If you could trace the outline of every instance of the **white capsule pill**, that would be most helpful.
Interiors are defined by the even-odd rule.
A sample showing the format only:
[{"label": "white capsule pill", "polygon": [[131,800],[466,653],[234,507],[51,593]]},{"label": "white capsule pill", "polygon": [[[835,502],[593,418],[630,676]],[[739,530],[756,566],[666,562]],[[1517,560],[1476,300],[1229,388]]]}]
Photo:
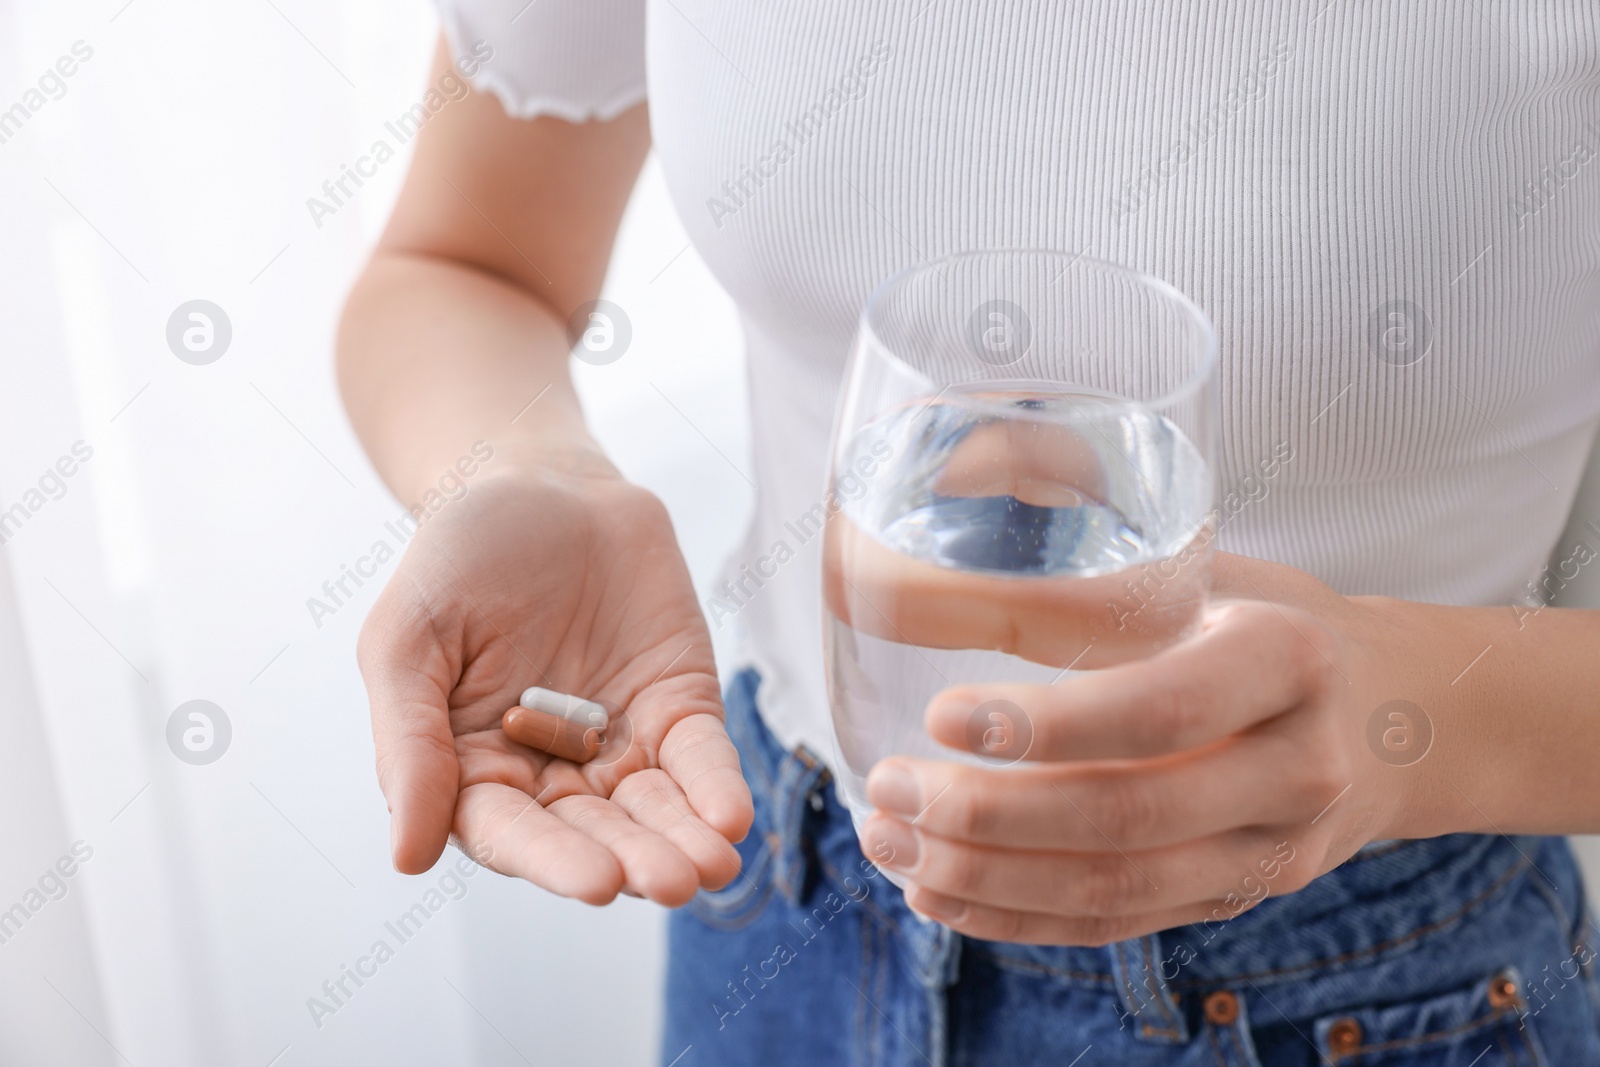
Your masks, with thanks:
[{"label": "white capsule pill", "polygon": [[523,707],[560,717],[577,724],[595,728],[605,728],[610,717],[602,705],[578,697],[539,687],[530,687],[522,693],[519,702]]}]

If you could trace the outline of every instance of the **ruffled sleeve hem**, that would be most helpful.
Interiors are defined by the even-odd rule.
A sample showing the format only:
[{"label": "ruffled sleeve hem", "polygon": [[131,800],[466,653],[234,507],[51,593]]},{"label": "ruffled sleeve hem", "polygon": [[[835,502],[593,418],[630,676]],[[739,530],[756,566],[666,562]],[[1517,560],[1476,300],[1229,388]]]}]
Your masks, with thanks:
[{"label": "ruffled sleeve hem", "polygon": [[485,91],[496,97],[509,117],[521,120],[530,120],[547,115],[575,124],[591,121],[609,121],[646,99],[646,87],[642,84],[624,89],[611,99],[598,102],[580,101],[548,94],[532,95],[522,92],[507,79],[482,69],[478,74],[469,79],[476,90]]},{"label": "ruffled sleeve hem", "polygon": [[477,55],[485,44],[493,51],[467,79],[475,89],[493,94],[510,117],[527,121],[547,114],[569,122],[608,121],[646,99],[643,36],[643,8],[637,0],[517,0],[435,0],[451,53],[456,56]]}]

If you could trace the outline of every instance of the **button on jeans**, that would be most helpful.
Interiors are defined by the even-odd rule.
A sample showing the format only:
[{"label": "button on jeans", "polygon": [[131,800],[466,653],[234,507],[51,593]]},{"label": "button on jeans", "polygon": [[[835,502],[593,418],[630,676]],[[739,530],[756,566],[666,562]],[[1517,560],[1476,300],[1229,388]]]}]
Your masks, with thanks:
[{"label": "button on jeans", "polygon": [[734,678],[726,694],[728,723],[755,798],[756,824],[740,848],[745,870],[727,889],[701,895],[670,918],[664,1065],[907,1065],[1306,1067],[1600,1067],[1600,986],[1595,977],[1595,932],[1577,867],[1564,838],[1458,835],[1372,846],[1294,895],[1272,896],[1232,919],[1177,928],[1101,948],[1030,946],[970,939],[911,914],[899,890],[861,854],[848,814],[835,797],[826,768],[810,753],[784,751],[762,724],[758,710],[759,676],[747,670]]}]

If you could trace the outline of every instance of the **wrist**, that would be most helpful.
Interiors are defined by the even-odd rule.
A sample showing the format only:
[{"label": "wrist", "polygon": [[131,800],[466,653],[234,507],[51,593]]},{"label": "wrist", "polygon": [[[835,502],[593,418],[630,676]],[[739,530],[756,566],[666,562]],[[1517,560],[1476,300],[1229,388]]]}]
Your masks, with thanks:
[{"label": "wrist", "polygon": [[464,485],[506,481],[546,485],[552,480],[621,480],[620,473],[581,424],[574,431],[558,435],[549,433],[478,438],[453,450],[436,450],[412,463],[410,471],[393,482],[396,493],[409,510],[426,509],[429,502],[441,494],[449,498]]},{"label": "wrist", "polygon": [[1581,832],[1570,791],[1543,789],[1539,783],[1569,780],[1563,769],[1583,762],[1589,730],[1571,730],[1573,720],[1589,721],[1588,701],[1576,698],[1583,680],[1574,678],[1575,648],[1563,647],[1583,637],[1588,614],[1550,610],[1527,622],[1511,607],[1453,607],[1374,597],[1357,599],[1381,622],[1374,632],[1385,662],[1366,702],[1370,713],[1389,700],[1407,700],[1423,713],[1417,729],[1429,731],[1428,750],[1411,765],[1380,767],[1378,777],[1395,787],[1394,813],[1386,836],[1417,838],[1460,832],[1517,834]]},{"label": "wrist", "polygon": [[1360,756],[1370,768],[1370,787],[1383,799],[1373,838],[1424,838],[1455,832],[1488,831],[1483,815],[1473,809],[1457,785],[1478,761],[1481,687],[1466,669],[1488,641],[1480,633],[1487,619],[1476,611],[1375,596],[1350,597],[1363,615],[1361,643],[1363,663],[1355,682],[1358,692],[1353,729],[1359,734]]},{"label": "wrist", "polygon": [[547,481],[552,478],[585,480],[622,481],[620,472],[586,429],[580,427],[577,432],[558,437],[546,436],[514,439],[495,445],[495,476],[521,480]]}]

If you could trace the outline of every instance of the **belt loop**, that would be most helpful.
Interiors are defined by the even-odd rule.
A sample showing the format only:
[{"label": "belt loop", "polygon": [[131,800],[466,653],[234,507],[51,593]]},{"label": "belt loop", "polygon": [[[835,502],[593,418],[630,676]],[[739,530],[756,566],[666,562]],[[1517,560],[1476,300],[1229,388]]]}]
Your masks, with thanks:
[{"label": "belt loop", "polygon": [[[1203,1011],[1213,1044],[1213,1053],[1219,1061],[1246,1067],[1260,1067],[1260,1061],[1253,1042],[1245,997],[1229,991],[1219,991],[1211,994]],[[1318,1046],[1319,1062],[1324,1062],[1323,1048]]]},{"label": "belt loop", "polygon": [[1157,933],[1109,945],[1122,1013],[1122,1025],[1132,1025],[1133,1035],[1146,1042],[1166,1044],[1184,1044],[1190,1040],[1186,1021],[1162,974],[1162,948]]},{"label": "belt loop", "polygon": [[799,906],[813,881],[812,854],[804,839],[804,821],[829,774],[827,767],[802,745],[790,753],[786,753],[778,765],[777,779],[773,786],[773,819],[775,826],[774,839],[771,843],[777,888],[791,904]]}]

